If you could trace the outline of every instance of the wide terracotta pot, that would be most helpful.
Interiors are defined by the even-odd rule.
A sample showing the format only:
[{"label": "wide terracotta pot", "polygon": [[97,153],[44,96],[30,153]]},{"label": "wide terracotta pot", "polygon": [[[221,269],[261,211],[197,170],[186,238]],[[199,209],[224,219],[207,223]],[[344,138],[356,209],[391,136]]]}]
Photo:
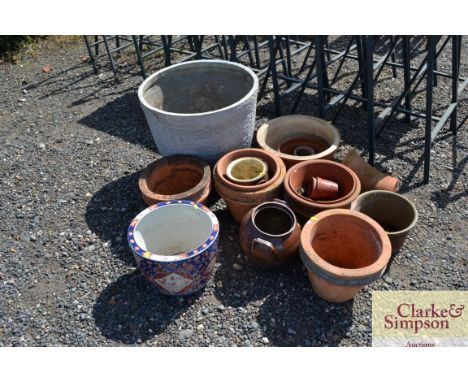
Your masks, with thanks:
[{"label": "wide terracotta pot", "polygon": [[288,168],[297,163],[313,159],[333,159],[335,153],[340,143],[340,135],[337,129],[327,121],[314,117],[302,115],[289,115],[276,118],[267,122],[260,127],[257,133],[257,142],[263,149],[277,153],[284,162]]},{"label": "wide terracotta pot", "polygon": [[139,180],[139,187],[144,201],[148,205],[171,200],[190,200],[202,203],[206,200],[210,192],[212,184],[211,179],[211,171],[209,165],[197,158],[190,156],[180,156],[176,155],[162,158],[157,160],[149,165],[141,172]]},{"label": "wide terracotta pot", "polygon": [[380,171],[366,162],[364,160],[355,149],[351,149],[344,158],[343,163],[345,165],[354,171],[360,179],[362,187],[362,191],[365,192],[371,190],[383,190],[395,192],[399,186],[399,180],[395,177],[391,176]]},{"label": "wide terracotta pot", "polygon": [[308,276],[313,289],[318,296],[329,302],[343,302],[351,299],[365,286],[380,278],[385,270],[391,255],[391,244],[387,235],[380,225],[368,216],[358,212],[342,209],[335,209],[317,214],[306,223],[301,234],[301,258],[308,272]]},{"label": "wide terracotta pot", "polygon": [[300,244],[300,235],[301,229],[297,221],[294,213],[283,201],[277,200],[275,201],[263,203],[249,211],[242,220],[239,230],[240,243],[242,252],[253,263],[259,267],[266,268],[270,268],[284,264],[297,254],[297,250]]},{"label": "wide terracotta pot", "polygon": [[[295,212],[308,218],[321,211],[339,208],[350,208],[352,202],[356,199],[360,192],[361,188],[360,182],[357,176],[352,170],[341,164],[333,161],[325,160],[309,160],[295,165],[288,170],[284,179],[284,196]],[[319,177],[329,180],[338,184],[338,193],[335,198],[328,200],[315,200],[307,198],[303,193],[307,190],[313,177]]]},{"label": "wide terracotta pot", "polygon": [[395,254],[401,249],[407,236],[412,228],[416,225],[418,218],[418,213],[414,204],[407,198],[394,192],[376,190],[363,193],[352,203],[351,209],[365,214],[379,223],[387,233],[392,244],[392,253]]},{"label": "wide terracotta pot", "polygon": [[[240,223],[245,214],[254,207],[264,202],[272,200],[281,196],[283,179],[286,173],[286,168],[284,164],[278,156],[272,153],[259,149],[240,149],[229,153],[222,157],[216,164],[213,173],[214,185],[218,193],[224,200],[228,209],[235,220]],[[256,157],[264,161],[268,167],[268,180],[254,185],[242,185],[230,181],[226,175],[227,166],[233,161],[243,157]]]},{"label": "wide terracotta pot", "polygon": [[162,293],[170,295],[186,295],[194,293],[206,285],[214,268],[218,251],[219,229],[219,223],[215,215],[204,205],[189,200],[164,202],[153,205],[144,210],[133,219],[128,229],[128,242],[138,266],[144,277]]}]

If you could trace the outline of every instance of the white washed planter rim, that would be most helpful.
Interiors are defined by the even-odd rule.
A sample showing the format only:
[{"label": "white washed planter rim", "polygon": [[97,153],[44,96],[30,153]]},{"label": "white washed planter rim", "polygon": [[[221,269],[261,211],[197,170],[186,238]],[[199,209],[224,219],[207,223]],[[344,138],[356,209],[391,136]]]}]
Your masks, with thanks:
[{"label": "white washed planter rim", "polygon": [[[258,89],[258,79],[255,73],[249,68],[241,64],[222,60],[216,60],[199,60],[186,62],[175,64],[160,70],[153,74],[143,81],[138,90],[138,96],[142,104],[147,108],[158,113],[173,116],[183,117],[204,116],[220,112],[234,108],[249,99]],[[144,90],[155,76],[161,76],[164,72],[172,70],[174,68],[189,65],[193,66],[198,64],[196,63],[213,63],[228,66],[235,66],[248,73],[254,81],[250,90],[245,96],[236,102],[223,108],[201,113],[176,113],[167,111],[153,106],[149,104],[144,96]]]}]

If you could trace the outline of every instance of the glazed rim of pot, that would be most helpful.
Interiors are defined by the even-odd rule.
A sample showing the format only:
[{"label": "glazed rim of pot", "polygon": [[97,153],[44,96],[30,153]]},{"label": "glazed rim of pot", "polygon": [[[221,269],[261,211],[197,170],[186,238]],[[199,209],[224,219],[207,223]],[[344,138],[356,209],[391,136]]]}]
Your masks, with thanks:
[{"label": "glazed rim of pot", "polygon": [[[312,207],[323,208],[339,208],[350,204],[349,199],[354,195],[358,196],[361,191],[361,184],[359,179],[354,172],[343,164],[329,160],[323,159],[314,159],[305,161],[294,164],[286,173],[283,184],[286,192],[291,200],[296,204],[303,207],[308,204]],[[301,195],[295,190],[292,187],[290,181],[291,175],[297,170],[308,166],[312,164],[326,164],[333,165],[348,173],[354,182],[354,186],[345,195],[333,200],[327,200],[321,201],[308,198]],[[336,180],[328,178],[333,181],[337,181]],[[339,187],[342,188],[342,187],[339,183]],[[320,174],[315,176],[321,176]]]},{"label": "glazed rim of pot", "polygon": [[[242,157],[234,160],[229,163],[226,169],[226,176],[232,181],[239,183],[247,183],[259,181],[264,178],[268,171],[268,166],[265,161],[257,157]],[[248,161],[257,163],[259,168],[262,170],[256,176],[252,178],[244,179],[237,178],[233,175],[233,171],[235,167],[243,162],[247,162]]]},{"label": "glazed rim of pot", "polygon": [[[158,159],[141,171],[138,184],[141,192],[150,198],[165,201],[180,199],[181,200],[185,199],[191,195],[201,192],[205,187],[211,176],[211,171],[209,165],[205,162],[196,157],[187,155],[174,155]],[[193,187],[181,193],[175,194],[159,194],[152,191],[148,186],[148,180],[152,172],[161,167],[166,165],[169,160],[175,160],[181,164],[190,162],[191,164],[195,164],[203,174],[199,182]]]},{"label": "glazed rim of pot", "polygon": [[[239,149],[228,153],[218,160],[214,168],[214,173],[218,181],[225,186],[242,191],[250,192],[262,190],[270,186],[277,181],[283,167],[285,172],[285,165],[279,156],[274,153],[265,151],[265,150],[253,148],[248,148],[246,149]],[[252,185],[243,185],[230,181],[225,174],[228,164],[236,159],[241,158],[242,157],[256,157],[266,162],[268,168],[273,174],[266,182]],[[220,164],[224,165],[220,168]]]},{"label": "glazed rim of pot", "polygon": [[[145,259],[160,262],[174,262],[186,260],[198,255],[210,248],[219,236],[219,221],[213,212],[207,207],[199,203],[187,200],[174,200],[158,203],[153,205],[140,212],[132,221],[129,226],[127,232],[127,237],[128,243],[133,253]],[[182,205],[190,207],[196,210],[203,211],[211,224],[211,231],[207,236],[206,240],[202,241],[197,247],[192,250],[172,255],[163,255],[152,253],[139,245],[135,232],[138,225],[146,216],[152,213],[156,210],[173,206],[175,205]]]},{"label": "glazed rim of pot", "polygon": [[[340,133],[336,127],[327,121],[312,116],[298,115],[290,115],[278,117],[262,125],[257,132],[257,142],[263,149],[272,151],[277,153],[281,158],[293,160],[297,161],[299,159],[302,161],[325,157],[337,150],[341,139]],[[306,118],[325,125],[330,128],[333,135],[333,141],[330,145],[328,141],[329,147],[325,150],[315,154],[306,156],[299,156],[283,153],[272,147],[267,144],[267,130],[270,125],[285,119],[291,120],[295,118],[300,119]],[[304,134],[298,134],[297,138],[304,137]],[[293,135],[291,139],[295,138]],[[293,124],[293,121],[289,122]]]},{"label": "glazed rim of pot", "polygon": [[[149,109],[162,114],[183,117],[204,116],[216,113],[229,109],[234,108],[249,99],[258,89],[258,77],[251,69],[241,64],[229,61],[214,59],[203,60],[199,60],[184,62],[172,65],[166,68],[159,70],[144,80],[138,88],[138,96],[141,102]],[[252,79],[252,86],[248,93],[243,96],[242,98],[235,102],[222,108],[199,113],[178,113],[167,111],[152,105],[147,101],[144,95],[151,86],[154,80],[162,76],[178,67],[199,65],[201,63],[209,63],[215,65],[221,65],[235,67],[249,75]]]},{"label": "glazed rim of pot", "polygon": [[384,190],[371,190],[365,192],[361,194],[352,202],[351,207],[352,211],[356,207],[360,200],[362,200],[365,196],[381,194],[386,194],[399,199],[403,201],[411,208],[414,213],[414,217],[410,225],[403,229],[402,230],[387,232],[387,234],[392,235],[398,235],[402,233],[406,232],[412,229],[417,223],[419,217],[418,212],[413,202],[412,202],[406,197],[402,195],[395,192]]},{"label": "glazed rim of pot", "polygon": [[[275,199],[275,200],[263,203],[253,208],[252,215],[252,220],[253,224],[257,230],[270,237],[281,237],[290,234],[296,228],[297,222],[296,216],[289,206],[285,202],[278,200],[280,199]],[[291,228],[283,233],[277,234],[271,234],[261,229],[257,224],[255,220],[257,214],[263,210],[268,209],[273,207],[279,209],[287,214],[291,221]]]},{"label": "glazed rim of pot", "polygon": [[[314,266],[331,275],[347,279],[351,279],[368,278],[374,275],[378,276],[383,272],[389,261],[391,256],[391,243],[389,237],[380,225],[374,220],[362,213],[345,209],[334,209],[332,210],[322,211],[308,220],[301,232],[301,245],[303,249],[300,256],[305,256],[308,260],[312,262]],[[365,267],[357,268],[345,268],[334,265],[324,259],[314,250],[310,236],[311,231],[317,223],[332,216],[349,216],[360,219],[372,231],[378,236],[381,241],[380,245],[380,256],[373,262]]]}]

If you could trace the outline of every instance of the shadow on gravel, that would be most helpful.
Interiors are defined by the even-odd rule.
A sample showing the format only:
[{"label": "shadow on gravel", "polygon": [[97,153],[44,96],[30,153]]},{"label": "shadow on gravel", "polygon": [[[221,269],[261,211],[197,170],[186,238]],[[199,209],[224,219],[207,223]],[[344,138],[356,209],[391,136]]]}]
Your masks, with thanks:
[{"label": "shadow on gravel", "polygon": [[86,126],[106,133],[136,145],[142,146],[157,152],[157,150],[142,110],[140,106],[137,94],[134,92],[129,92],[125,94],[99,108],[90,114],[77,121]]},{"label": "shadow on gravel", "polygon": [[[461,152],[463,152],[464,147],[458,145],[458,139],[457,135],[452,135],[450,132],[449,135],[453,139],[452,148],[452,165],[451,169],[452,173],[452,177],[446,189],[440,192],[436,191],[432,192],[431,196],[431,200],[436,203],[439,208],[445,208],[449,204],[455,202],[460,199],[468,196],[468,189],[464,186],[461,192],[455,193],[455,188],[459,179],[461,175],[465,173],[467,162],[468,164],[468,156],[465,155],[462,159],[459,159],[458,154],[458,149],[461,149]],[[445,139],[442,136],[441,139]]]},{"label": "shadow on gravel", "polygon": [[186,311],[201,294],[200,292],[188,298],[179,298],[162,295],[156,291],[154,287],[147,282],[138,270],[122,276],[103,290],[97,299],[93,308],[93,315],[96,325],[104,336],[108,339],[126,344],[138,344],[162,332],[169,324]]},{"label": "shadow on gravel", "polygon": [[139,172],[134,173],[120,178],[107,184],[93,195],[87,206],[85,216],[88,227],[103,241],[109,241],[111,252],[123,261],[129,264],[133,264],[133,258],[130,250],[127,244],[126,238],[128,225],[135,216],[146,207],[139,193],[138,182]]},{"label": "shadow on gravel", "polygon": [[263,300],[273,292],[279,288],[283,290],[287,289],[291,286],[287,280],[291,278],[302,278],[302,265],[299,259],[280,267],[272,269],[261,269],[256,267],[248,262],[241,262],[243,268],[240,272],[233,268],[233,263],[236,262],[236,255],[241,251],[226,254],[226,251],[231,250],[226,245],[226,248],[218,259],[221,264],[214,275],[215,283],[215,288],[214,293],[216,297],[224,306],[239,307],[244,307],[254,302]]},{"label": "shadow on gravel", "polygon": [[322,300],[314,294],[310,286],[306,289],[298,290],[284,290],[279,293],[271,294],[261,305],[257,321],[263,329],[263,333],[269,340],[273,346],[337,346],[348,331],[352,324],[352,318],[353,300],[340,304],[333,304]]}]

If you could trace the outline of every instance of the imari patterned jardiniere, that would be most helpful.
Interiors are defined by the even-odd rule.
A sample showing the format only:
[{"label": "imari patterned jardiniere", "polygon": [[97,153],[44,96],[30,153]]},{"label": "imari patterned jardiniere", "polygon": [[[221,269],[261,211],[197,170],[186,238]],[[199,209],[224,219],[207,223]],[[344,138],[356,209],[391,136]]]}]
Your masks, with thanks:
[{"label": "imari patterned jardiniere", "polygon": [[218,251],[219,223],[215,215],[205,206],[195,202],[183,200],[178,200],[159,203],[147,208],[135,217],[128,228],[128,241],[140,270],[147,280],[156,286],[161,293],[172,295],[186,295],[196,292],[206,285],[214,268]]}]

